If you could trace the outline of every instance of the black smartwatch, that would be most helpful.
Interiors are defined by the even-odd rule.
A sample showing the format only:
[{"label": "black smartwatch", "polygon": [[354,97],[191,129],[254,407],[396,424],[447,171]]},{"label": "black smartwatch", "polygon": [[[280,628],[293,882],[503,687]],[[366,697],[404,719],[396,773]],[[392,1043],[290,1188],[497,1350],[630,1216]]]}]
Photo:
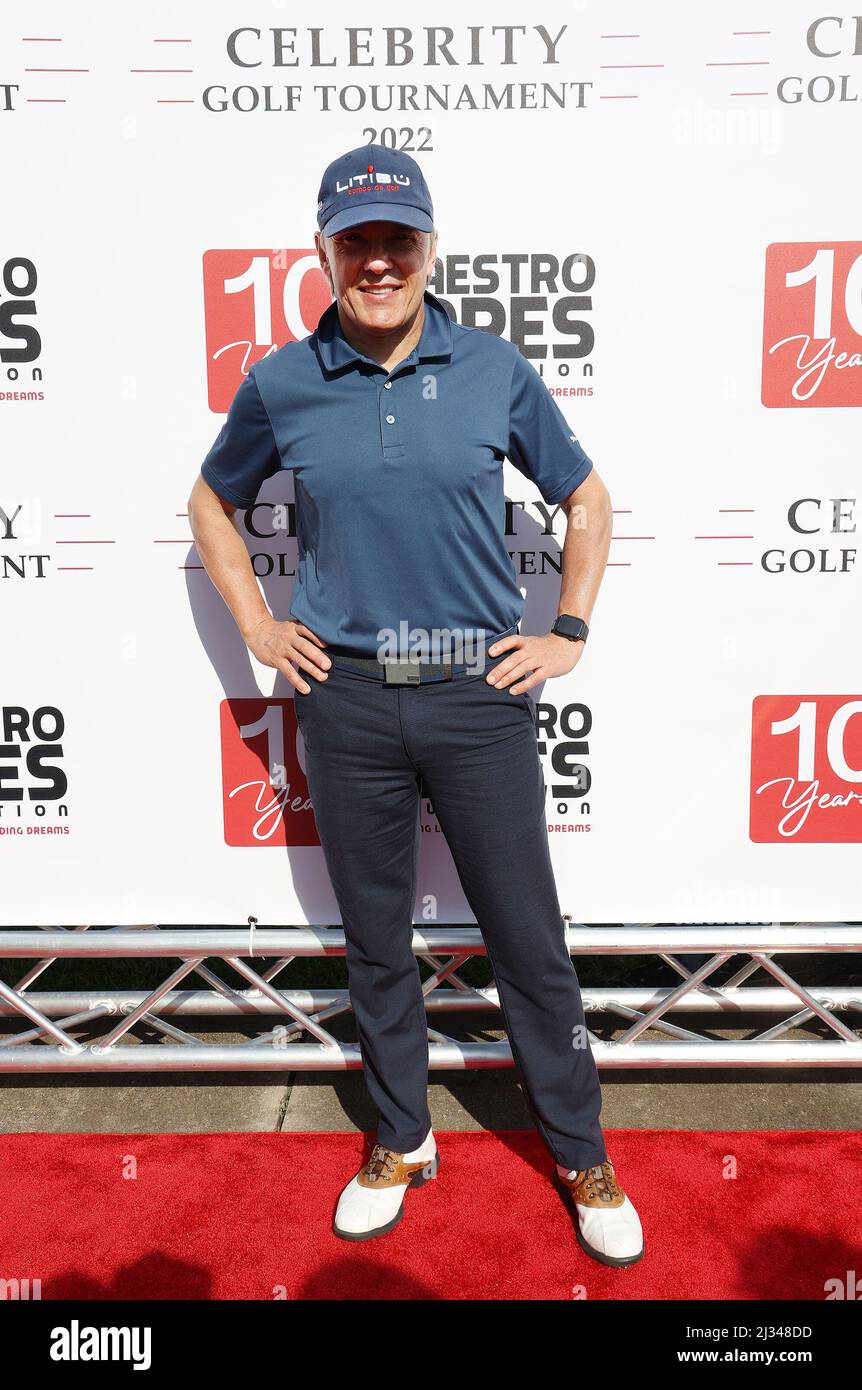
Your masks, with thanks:
[{"label": "black smartwatch", "polygon": [[584,619],[564,614],[557,617],[551,631],[570,640],[579,640],[586,641],[589,629]]}]

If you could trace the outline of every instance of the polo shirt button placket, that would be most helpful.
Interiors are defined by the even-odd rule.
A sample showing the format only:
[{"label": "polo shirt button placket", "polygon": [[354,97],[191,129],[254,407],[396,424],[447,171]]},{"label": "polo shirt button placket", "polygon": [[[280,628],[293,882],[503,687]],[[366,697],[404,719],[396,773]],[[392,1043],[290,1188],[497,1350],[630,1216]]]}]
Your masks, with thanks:
[{"label": "polo shirt button placket", "polygon": [[[382,403],[384,399],[381,394],[379,398],[380,404],[380,410],[382,455],[385,460],[392,463],[399,463],[405,459],[406,455],[405,444],[397,417],[389,401],[386,408]],[[387,380],[382,383],[384,389],[392,390],[395,381]]]}]

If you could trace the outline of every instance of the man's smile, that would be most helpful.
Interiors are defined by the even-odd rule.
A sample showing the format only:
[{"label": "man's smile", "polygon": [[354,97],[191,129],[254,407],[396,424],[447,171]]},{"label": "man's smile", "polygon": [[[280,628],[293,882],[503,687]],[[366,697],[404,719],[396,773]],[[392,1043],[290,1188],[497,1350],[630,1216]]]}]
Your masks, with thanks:
[{"label": "man's smile", "polygon": [[372,299],[382,301],[392,297],[393,295],[401,290],[402,286],[398,285],[387,285],[385,286],[366,286],[358,287],[361,293]]}]

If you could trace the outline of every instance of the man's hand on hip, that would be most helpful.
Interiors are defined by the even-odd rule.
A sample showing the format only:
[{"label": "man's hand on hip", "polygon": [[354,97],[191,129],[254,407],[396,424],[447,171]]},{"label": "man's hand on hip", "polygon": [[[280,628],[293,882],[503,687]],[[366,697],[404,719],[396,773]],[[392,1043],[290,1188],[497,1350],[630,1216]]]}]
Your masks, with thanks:
[{"label": "man's hand on hip", "polygon": [[279,621],[270,616],[259,621],[244,637],[247,646],[258,661],[282,672],[299,693],[307,694],[310,688],[294,668],[292,662],[321,682],[327,679],[327,671],[331,664],[330,660],[321,649],[327,645],[304,624],[291,620]]},{"label": "man's hand on hip", "polygon": [[526,692],[546,679],[565,674],[577,666],[586,644],[580,640],[574,641],[553,633],[542,636],[527,636],[515,633],[492,644],[487,650],[491,657],[511,649],[509,657],[494,667],[486,678],[489,684],[509,689],[510,694],[519,694]]}]

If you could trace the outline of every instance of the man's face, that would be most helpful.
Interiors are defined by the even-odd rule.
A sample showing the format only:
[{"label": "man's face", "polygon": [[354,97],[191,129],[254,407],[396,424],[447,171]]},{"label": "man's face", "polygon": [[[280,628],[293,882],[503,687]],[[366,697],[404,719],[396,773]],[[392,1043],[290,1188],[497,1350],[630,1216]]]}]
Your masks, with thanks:
[{"label": "man's face", "polygon": [[360,224],[329,236],[316,232],[315,239],[322,268],[330,282],[341,311],[364,332],[389,334],[412,320],[420,306],[429,276],[433,274],[438,236],[389,221],[375,221]]}]

